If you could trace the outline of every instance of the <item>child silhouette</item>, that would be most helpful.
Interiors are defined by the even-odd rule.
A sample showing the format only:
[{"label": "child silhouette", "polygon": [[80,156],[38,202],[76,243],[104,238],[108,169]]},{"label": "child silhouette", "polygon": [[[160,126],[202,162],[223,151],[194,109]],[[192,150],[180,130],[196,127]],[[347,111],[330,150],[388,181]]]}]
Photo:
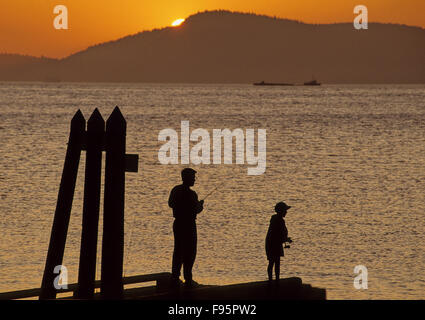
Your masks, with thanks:
[{"label": "child silhouette", "polygon": [[287,242],[292,243],[292,239],[288,237],[288,231],[286,227],[284,217],[285,217],[290,206],[283,202],[280,202],[275,205],[275,210],[276,214],[271,217],[266,239],[265,245],[267,258],[269,262],[267,270],[268,274],[269,281],[273,280],[272,279],[272,275],[273,265],[275,266],[275,272],[276,280],[279,280],[280,274],[280,257],[284,256],[283,243]]}]

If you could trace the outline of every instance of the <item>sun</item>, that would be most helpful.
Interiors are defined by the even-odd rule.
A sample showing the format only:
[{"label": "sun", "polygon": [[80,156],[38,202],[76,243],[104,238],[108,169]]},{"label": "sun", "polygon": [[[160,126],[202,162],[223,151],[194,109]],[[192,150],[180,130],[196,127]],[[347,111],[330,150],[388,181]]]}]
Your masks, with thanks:
[{"label": "sun", "polygon": [[178,19],[171,23],[173,24],[170,24],[174,27],[181,25],[185,20],[186,19],[181,18],[179,19]]}]

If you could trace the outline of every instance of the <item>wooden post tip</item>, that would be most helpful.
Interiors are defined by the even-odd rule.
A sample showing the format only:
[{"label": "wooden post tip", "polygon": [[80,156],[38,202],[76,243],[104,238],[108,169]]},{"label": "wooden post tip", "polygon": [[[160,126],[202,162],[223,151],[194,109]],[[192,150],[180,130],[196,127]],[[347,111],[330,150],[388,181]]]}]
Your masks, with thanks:
[{"label": "wooden post tip", "polygon": [[80,109],[75,113],[75,114],[72,119],[71,122],[85,122],[85,119]]},{"label": "wooden post tip", "polygon": [[121,117],[123,120],[124,118],[121,111],[120,110],[118,106],[116,106],[110,116],[110,118]]},{"label": "wooden post tip", "polygon": [[103,124],[105,123],[103,118],[98,108],[96,108],[91,115],[88,121],[90,123],[96,123]]},{"label": "wooden post tip", "polygon": [[106,127],[111,129],[112,130],[116,131],[117,130],[125,130],[126,128],[126,121],[118,107],[115,107],[115,108],[112,113],[107,120],[106,125]]}]

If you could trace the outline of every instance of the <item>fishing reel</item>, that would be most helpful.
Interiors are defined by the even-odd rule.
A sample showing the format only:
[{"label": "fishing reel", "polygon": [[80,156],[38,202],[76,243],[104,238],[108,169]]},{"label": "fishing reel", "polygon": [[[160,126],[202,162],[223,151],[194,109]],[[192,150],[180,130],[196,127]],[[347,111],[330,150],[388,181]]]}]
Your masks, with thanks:
[{"label": "fishing reel", "polygon": [[293,242],[291,238],[288,238],[287,242],[286,240],[285,243],[284,248],[290,248],[290,245],[289,244]]}]

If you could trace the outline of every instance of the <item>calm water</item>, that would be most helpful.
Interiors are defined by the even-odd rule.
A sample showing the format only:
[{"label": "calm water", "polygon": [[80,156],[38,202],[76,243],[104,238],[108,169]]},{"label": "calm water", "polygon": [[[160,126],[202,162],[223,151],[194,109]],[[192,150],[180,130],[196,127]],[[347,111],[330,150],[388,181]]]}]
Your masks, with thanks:
[{"label": "calm water", "polygon": [[[194,278],[201,283],[223,284],[266,279],[265,235],[275,202],[284,200],[293,207],[289,212],[286,221],[293,244],[282,261],[282,276],[300,276],[306,283],[326,288],[330,299],[423,299],[425,290],[425,221],[424,217],[425,163],[425,86],[324,86],[320,88],[296,87],[256,87],[248,85],[181,85],[0,83],[0,291],[38,287],[41,281],[69,131],[69,121],[79,107],[87,119],[96,106],[107,119],[115,105],[119,105],[128,122],[127,152],[140,154],[139,173],[126,173],[126,239],[124,269],[126,275],[170,271],[173,245],[172,215],[167,203],[169,191],[179,180],[180,165],[161,165],[158,160],[158,150],[162,144],[157,138],[160,130],[171,127],[180,133],[180,120],[189,120],[191,129],[267,128],[267,171],[262,176],[247,176],[247,165],[204,165],[195,167],[199,173],[195,189],[201,198],[223,180],[226,185],[206,200],[205,209],[198,218],[198,254],[194,269]],[[68,269],[70,283],[77,280],[82,211],[83,156],[72,213],[64,261]],[[355,265],[365,265],[369,272],[368,290],[358,291],[353,286]]]}]

